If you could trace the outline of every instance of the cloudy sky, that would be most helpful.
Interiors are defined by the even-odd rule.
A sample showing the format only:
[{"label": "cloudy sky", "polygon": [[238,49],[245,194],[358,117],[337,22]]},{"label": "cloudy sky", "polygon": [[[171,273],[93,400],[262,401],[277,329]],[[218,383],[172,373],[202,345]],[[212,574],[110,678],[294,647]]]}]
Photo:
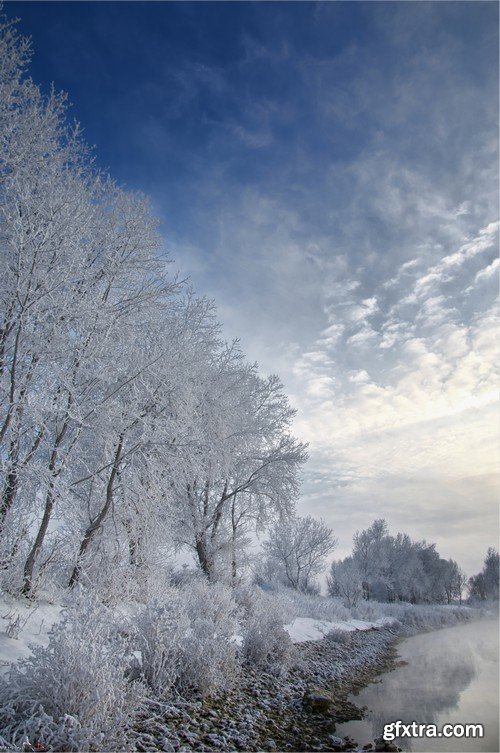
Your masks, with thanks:
[{"label": "cloudy sky", "polygon": [[227,338],[240,337],[245,351],[266,372],[278,372],[298,412],[294,431],[311,445],[299,511],[325,517],[340,538],[339,555],[347,554],[353,532],[385,516],[391,529],[436,542],[442,555],[457,558],[469,574],[480,569],[486,548],[498,542],[499,441],[496,315],[495,299],[498,283],[498,75],[497,71],[498,7],[494,2],[205,3],[5,3],[8,14],[21,16],[21,30],[33,37],[35,55],[32,76],[47,90],[51,82],[70,93],[73,114],[82,124],[99,161],[122,185],[148,193],[161,220],[166,249],[197,290],[216,298]]}]

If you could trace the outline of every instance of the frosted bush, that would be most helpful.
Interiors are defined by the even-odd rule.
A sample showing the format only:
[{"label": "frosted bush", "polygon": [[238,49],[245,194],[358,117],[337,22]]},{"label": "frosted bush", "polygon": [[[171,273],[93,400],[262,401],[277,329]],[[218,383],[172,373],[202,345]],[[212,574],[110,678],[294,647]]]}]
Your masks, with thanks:
[{"label": "frosted bush", "polygon": [[283,599],[277,594],[264,593],[260,587],[246,587],[238,590],[235,598],[244,610],[244,622],[242,652],[245,660],[259,666],[266,666],[274,671],[281,673],[287,669],[293,656],[293,647],[290,637],[283,627],[285,622],[293,619],[294,611],[290,602]]},{"label": "frosted bush", "polygon": [[171,588],[163,594],[165,601],[160,602],[156,600],[145,606],[136,618],[137,641],[136,646],[141,655],[141,664],[139,672],[147,683],[157,695],[164,695],[178,681],[187,638],[190,631],[189,620],[179,590]]},{"label": "frosted bush", "polygon": [[421,630],[428,630],[455,625],[471,618],[471,612],[462,606],[426,604],[420,604],[416,605],[403,602],[384,603],[373,601],[362,601],[352,612],[352,616],[358,619],[373,621],[382,617],[391,617],[396,620],[403,632],[412,633]]},{"label": "frosted bush", "polygon": [[291,622],[294,617],[308,617],[319,620],[325,620],[333,622],[356,619],[374,622],[382,618],[392,618],[398,622],[394,624],[394,629],[400,629],[404,632],[409,633],[454,625],[469,619],[473,613],[465,606],[426,604],[411,604],[403,602],[380,602],[373,600],[360,600],[356,606],[347,607],[336,597],[306,594],[290,588],[271,586],[267,584],[266,594],[288,604],[293,616],[286,620]]},{"label": "frosted bush", "polygon": [[220,584],[209,584],[205,579],[195,578],[182,587],[166,586],[158,594],[158,598],[141,608],[134,618],[134,647],[140,654],[140,660],[133,669],[133,676],[142,678],[157,696],[165,698],[174,689],[186,697],[193,694],[206,696],[230,689],[238,675],[240,666],[238,650],[235,637],[239,630],[239,609],[229,588]]},{"label": "frosted bush", "polygon": [[282,600],[288,602],[293,613],[293,617],[309,617],[319,620],[336,621],[349,620],[351,617],[351,611],[343,605],[340,599],[318,595],[307,594],[290,588],[281,587],[278,591],[273,592],[276,596],[279,595]]},{"label": "frosted bush", "polygon": [[4,739],[14,746],[21,746],[26,736],[33,746],[38,743],[55,750],[81,751],[115,749],[126,745],[127,731],[142,704],[145,689],[138,683],[128,682],[124,673],[130,649],[126,641],[117,635],[109,612],[93,597],[80,595],[66,610],[62,620],[51,629],[48,647],[34,647],[32,655],[11,666],[5,685],[0,690],[0,725]]},{"label": "frosted bush", "polygon": [[329,632],[326,637],[328,641],[334,642],[343,645],[347,645],[351,640],[351,633],[348,631],[335,628]]},{"label": "frosted bush", "polygon": [[184,592],[186,600],[186,612],[189,619],[189,628],[184,638],[180,661],[178,687],[185,695],[194,692],[203,695],[209,695],[228,690],[232,687],[239,673],[238,649],[234,639],[239,630],[239,608],[232,596],[231,588],[220,584],[211,584],[202,579],[189,583]]},{"label": "frosted bush", "polygon": [[355,607],[351,609],[351,616],[356,619],[371,621],[375,621],[383,614],[387,614],[387,612],[383,612],[380,608],[380,604],[378,602],[361,600]]}]

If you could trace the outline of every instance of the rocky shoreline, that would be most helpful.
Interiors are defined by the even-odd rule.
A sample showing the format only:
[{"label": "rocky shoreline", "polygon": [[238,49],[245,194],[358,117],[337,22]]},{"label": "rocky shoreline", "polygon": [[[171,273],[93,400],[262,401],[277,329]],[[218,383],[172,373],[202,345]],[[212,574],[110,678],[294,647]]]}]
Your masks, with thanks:
[{"label": "rocky shoreline", "polygon": [[[356,742],[336,737],[336,724],[362,717],[362,711],[348,700],[348,696],[366,685],[377,675],[397,666],[395,644],[398,634],[389,628],[328,635],[323,640],[297,644],[291,668],[282,677],[250,667],[245,669],[231,693],[221,698],[195,702],[180,701],[163,707],[137,727],[135,744],[137,750],[190,751],[332,751],[357,749]],[[372,750],[398,750],[380,740],[373,743]]]}]

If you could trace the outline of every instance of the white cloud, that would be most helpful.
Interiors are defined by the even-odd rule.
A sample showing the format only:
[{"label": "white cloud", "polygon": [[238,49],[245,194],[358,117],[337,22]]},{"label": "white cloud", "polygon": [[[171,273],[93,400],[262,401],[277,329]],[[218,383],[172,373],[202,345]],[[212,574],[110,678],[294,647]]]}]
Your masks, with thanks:
[{"label": "white cloud", "polygon": [[398,285],[403,277],[420,264],[420,259],[411,259],[400,266],[398,270],[396,275],[384,283],[383,282],[382,289],[388,289]]},{"label": "white cloud", "polygon": [[441,259],[439,263],[429,269],[427,273],[416,280],[412,293],[417,299],[422,297],[430,292],[431,288],[438,284],[448,280],[450,276],[458,273],[458,268],[474,257],[483,252],[490,249],[494,246],[496,237],[500,226],[500,222],[493,222],[480,230],[477,236],[466,242],[460,247],[458,251],[445,256]]},{"label": "white cloud", "polygon": [[356,383],[364,383],[368,382],[370,378],[367,372],[363,369],[358,371],[350,373],[349,378],[350,381]]},{"label": "white cloud", "polygon": [[[200,247],[208,281],[198,286],[217,297],[228,335],[241,335],[245,350],[266,369],[279,372],[298,412],[294,432],[312,444],[305,501],[307,511],[325,515],[333,525],[356,518],[360,526],[381,507],[410,526],[400,509],[399,493],[415,519],[421,511],[430,528],[421,532],[431,540],[437,535],[431,525],[453,511],[454,500],[445,496],[461,489],[460,478],[479,479],[466,482],[469,503],[479,494],[478,508],[491,502],[491,479],[496,471],[497,338],[491,286],[486,285],[500,265],[492,259],[499,223],[489,221],[497,212],[497,115],[493,100],[457,73],[445,48],[435,47],[432,55],[406,54],[407,45],[388,33],[387,43],[405,50],[405,69],[386,79],[372,64],[368,49],[348,46],[328,59],[294,56],[293,46],[277,45],[275,52],[250,40],[246,47],[247,62],[294,60],[297,90],[311,99],[306,131],[296,131],[297,140],[286,145],[284,161],[279,165],[279,138],[268,173],[261,165],[243,186],[214,181],[203,187],[203,197],[217,195],[215,239],[208,251]],[[280,116],[266,105],[253,116],[244,95],[239,112],[243,117],[232,122],[233,136],[250,147],[263,145]],[[368,114],[372,126],[339,157],[332,142],[339,123],[353,134]],[[466,515],[466,494],[462,490],[460,515]],[[319,136],[310,146],[307,135],[316,128]],[[418,10],[402,10],[398,15],[418,15]],[[414,31],[410,23],[405,38],[411,42]],[[294,102],[285,116],[292,122]],[[345,86],[332,85],[340,77]]]},{"label": "white cloud", "polygon": [[365,346],[375,339],[377,336],[376,332],[370,328],[365,326],[349,337],[346,342],[350,345],[361,346]]},{"label": "white cloud", "polygon": [[[328,338],[320,336],[307,356],[321,366],[322,379],[336,375],[336,391],[313,388],[295,391],[299,398],[299,433],[311,443],[311,451],[328,457],[337,477],[355,486],[363,479],[389,477],[395,473],[411,473],[415,478],[430,473],[461,474],[469,467],[470,475],[494,472],[497,429],[488,424],[498,403],[498,381],[496,366],[500,359],[495,306],[480,310],[465,324],[456,301],[439,291],[449,272],[464,269],[459,281],[462,289],[471,273],[465,262],[492,247],[499,224],[491,223],[462,245],[457,252],[445,253],[415,280],[414,274],[421,265],[414,260],[402,265],[390,280],[379,284],[380,295],[359,296],[359,286],[345,285],[341,302],[328,308],[329,321],[334,322],[322,334],[336,333],[329,343],[328,360],[320,356]],[[353,346],[362,346],[366,363],[356,369],[346,371],[342,389],[338,389],[346,358],[354,359]],[[391,305],[381,292],[397,287],[401,298]],[[366,320],[376,313],[380,322],[378,330],[368,327]],[[377,349],[383,354],[392,349],[393,356],[384,356],[381,364],[375,355]],[[354,324],[359,328],[347,336],[345,343],[351,349],[345,350],[343,336]],[[483,271],[489,277],[498,265],[493,263]],[[468,431],[460,433],[460,427],[466,423]],[[295,375],[301,379],[300,368]]]},{"label": "white cloud", "polygon": [[474,284],[476,285],[481,282],[490,278],[497,273],[500,268],[500,258],[496,258],[493,262],[486,267],[479,271],[476,275],[474,279]]}]

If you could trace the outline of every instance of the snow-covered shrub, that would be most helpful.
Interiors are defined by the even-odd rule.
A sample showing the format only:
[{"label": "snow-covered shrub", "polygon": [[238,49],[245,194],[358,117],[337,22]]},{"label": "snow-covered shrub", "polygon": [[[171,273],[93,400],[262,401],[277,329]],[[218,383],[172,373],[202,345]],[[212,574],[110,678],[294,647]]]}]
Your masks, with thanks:
[{"label": "snow-covered shrub", "polygon": [[205,580],[200,580],[189,583],[184,591],[186,610],[189,621],[189,628],[184,637],[182,653],[180,659],[178,686],[181,691],[186,694],[193,692],[203,695],[210,695],[230,689],[236,680],[239,670],[238,651],[234,638],[239,630],[239,608],[233,598],[231,589],[221,584],[210,584]]},{"label": "snow-covered shrub", "polygon": [[79,582],[86,587],[98,592],[102,602],[111,608],[119,608],[124,603],[136,602],[141,603],[148,603],[156,599],[162,599],[163,585],[169,578],[169,572],[162,561],[158,560],[152,567],[149,562],[138,566],[131,564],[120,550],[111,554],[104,546],[96,551],[92,550],[86,557],[81,558],[79,565]]},{"label": "snow-covered shrub", "polygon": [[290,637],[283,627],[286,622],[293,620],[294,612],[289,603],[277,594],[268,594],[258,587],[249,586],[240,588],[236,593],[236,599],[244,610],[244,620],[242,649],[244,658],[248,662],[261,666],[265,666],[281,673],[287,669],[293,656],[293,647]]},{"label": "snow-covered shrub", "polygon": [[138,614],[135,621],[136,637],[136,648],[140,651],[141,657],[139,672],[156,695],[162,696],[178,681],[187,637],[190,630],[189,620],[183,604],[182,596],[178,589],[171,588],[163,594],[164,600],[160,602],[156,600],[146,605]]},{"label": "snow-covered shrub", "polygon": [[66,609],[62,620],[53,627],[50,633],[48,646],[33,647],[33,654],[11,666],[5,683],[0,690],[0,726],[5,741],[18,747],[26,736],[32,745],[39,743],[50,749],[80,751],[116,749],[126,744],[127,731],[142,703],[145,688],[139,683],[129,682],[125,675],[130,648],[127,642],[118,635],[109,612],[92,596],[80,594]]},{"label": "snow-covered shrub", "polygon": [[424,630],[431,630],[456,625],[468,620],[474,615],[475,611],[462,606],[431,604],[411,604],[403,602],[386,603],[374,601],[361,601],[356,608],[351,610],[353,618],[358,619],[372,621],[385,617],[390,617],[397,621],[402,631],[409,634]]},{"label": "snow-covered shrub", "polygon": [[320,595],[313,595],[301,592],[291,588],[285,588],[281,587],[275,593],[280,595],[281,599],[287,601],[292,608],[294,617],[310,617],[317,620],[338,621],[348,620],[352,617],[350,610],[344,606],[339,598],[333,598]]},{"label": "snow-covered shrub", "polygon": [[350,643],[351,639],[351,632],[347,630],[342,630],[337,628],[333,628],[326,636],[326,640],[343,645]]}]

